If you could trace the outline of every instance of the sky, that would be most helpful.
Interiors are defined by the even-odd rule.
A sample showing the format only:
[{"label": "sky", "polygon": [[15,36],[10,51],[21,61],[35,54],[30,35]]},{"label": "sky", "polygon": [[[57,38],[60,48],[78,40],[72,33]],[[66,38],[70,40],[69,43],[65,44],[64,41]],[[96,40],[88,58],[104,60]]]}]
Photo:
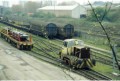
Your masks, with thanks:
[{"label": "sky", "polygon": [[[13,4],[18,4],[19,1],[42,1],[40,0],[0,0],[0,5],[2,5],[2,1],[9,1],[10,6]],[[75,1],[79,3],[80,4],[84,4],[88,3],[88,0],[54,0],[52,1],[57,1],[57,3],[59,3],[64,1],[68,2],[66,1]],[[112,2],[113,1],[113,3],[120,3],[120,0],[93,0],[89,0],[91,3],[95,1],[103,1],[103,2],[107,1]],[[51,0],[47,0],[45,1],[49,1]],[[44,1],[46,0],[42,0]]]}]

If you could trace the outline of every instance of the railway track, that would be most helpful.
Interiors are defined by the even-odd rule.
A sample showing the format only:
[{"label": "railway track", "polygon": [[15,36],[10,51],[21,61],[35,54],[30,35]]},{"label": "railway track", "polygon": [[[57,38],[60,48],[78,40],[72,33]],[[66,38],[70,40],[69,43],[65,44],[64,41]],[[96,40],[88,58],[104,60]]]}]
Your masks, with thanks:
[{"label": "railway track", "polygon": [[[98,61],[105,64],[112,66],[112,58],[110,56],[110,52],[109,51],[97,49],[93,47],[89,47],[92,48],[92,52],[94,53],[93,56],[95,56],[97,61]],[[39,36],[40,39],[38,40],[35,39],[37,38],[33,39],[37,41],[34,42],[37,42],[41,40],[44,40],[40,42],[42,42],[42,43],[46,45],[46,47],[39,49],[40,50],[44,50],[45,51],[46,50],[50,52],[55,51],[55,53],[58,53],[59,51],[62,47],[61,45],[56,44],[52,42],[53,43],[49,43],[52,41],[49,42],[40,38]],[[55,40],[60,44],[62,44],[62,40],[56,39]],[[45,48],[48,46],[49,47],[51,48]],[[39,47],[41,47],[40,44]],[[96,55],[99,54],[101,55]],[[120,63],[120,58],[119,61]],[[105,54],[105,55],[104,56],[104,54]]]},{"label": "railway track", "polygon": [[48,50],[46,51],[51,52],[58,53],[60,49],[60,47],[56,45],[50,41],[49,41],[45,39],[45,40],[42,38],[36,38],[34,39],[36,43],[35,42],[36,46],[38,46],[40,48],[42,46],[41,50],[42,48],[44,51]]},{"label": "railway track", "polygon": [[[45,51],[46,50],[50,52],[54,51],[54,52],[58,54],[59,50],[64,46],[60,45],[61,43],[62,45],[63,40],[56,39],[54,40],[47,40],[43,38],[35,36],[36,35],[33,35],[34,39],[37,44],[37,46],[41,47],[41,45],[44,45],[44,49],[42,46],[41,51],[44,50]],[[108,65],[113,66],[113,62],[112,64],[113,61],[113,58],[110,56],[112,55],[110,51],[105,50],[93,47],[94,46],[85,45],[91,48],[92,50],[93,56],[95,56],[96,60],[100,62]],[[120,62],[120,58],[118,61]],[[48,54],[49,56],[49,53],[45,53]],[[41,43],[41,44],[38,43],[42,42]],[[54,43],[55,41],[56,43]],[[56,44],[57,42],[58,44]]]},{"label": "railway track", "polygon": [[110,80],[112,79],[100,73],[90,69],[91,70],[81,70],[77,71],[80,72],[84,75],[85,75],[91,80]]},{"label": "railway track", "polygon": [[[92,50],[92,54],[96,59],[96,60],[100,62],[108,65],[113,66],[113,59],[112,54],[98,51],[94,50]],[[118,56],[118,61],[120,64],[120,60]]]},{"label": "railway track", "polygon": [[[102,49],[96,48],[92,46],[84,44],[86,45],[84,46],[87,46],[91,48],[92,54],[95,58],[96,60],[97,61],[98,61],[105,64],[112,66],[113,66],[113,63],[112,52]],[[62,40],[56,39],[57,41],[62,42]],[[120,59],[118,59],[118,60],[120,64]],[[120,58],[119,55],[118,58]]]},{"label": "railway track", "polygon": [[81,75],[91,80],[110,80],[112,79],[98,72],[91,70],[75,70],[71,68],[70,67],[63,64],[62,65],[62,61],[57,58],[55,58],[45,55],[47,54],[43,54],[41,55],[39,51],[39,53],[33,50],[34,51],[23,51],[26,53],[32,56],[34,56],[34,57],[49,63],[61,68],[63,70],[70,70],[70,71],[75,73],[79,75]]},{"label": "railway track", "polygon": [[[50,63],[63,68],[63,67],[66,68],[63,64],[62,66],[59,59],[58,61],[58,57],[57,59],[51,55],[49,54],[51,53],[48,53],[53,51],[54,48],[56,52],[57,51],[59,50],[61,46],[58,45],[54,43],[50,44],[52,43],[48,42],[48,39],[47,41],[42,39],[39,37],[40,38],[35,40],[36,43],[35,50],[30,51],[33,53],[31,54],[31,53],[27,51],[26,53],[30,53],[29,54],[35,57],[43,60]],[[76,71],[72,69],[72,71],[76,73],[81,75],[81,73],[85,75],[83,76],[89,75],[86,77],[92,80],[96,80],[97,78],[95,75],[97,74],[93,75],[94,74],[87,74],[89,73],[86,74],[82,72],[79,71],[78,73],[78,70]],[[46,45],[47,46],[43,46],[41,47],[42,44]],[[100,75],[100,76],[102,75],[98,74],[96,75]],[[66,67],[69,69],[71,68]],[[52,46],[53,49],[51,49]],[[39,43],[40,41],[41,43]],[[85,70],[84,72],[86,72]],[[98,79],[100,79],[99,77]],[[102,77],[101,79],[103,79]],[[54,53],[55,55],[55,52]],[[91,75],[93,76],[90,76]]]},{"label": "railway track", "polygon": [[[43,49],[49,49],[50,47],[44,47],[47,45],[48,46],[49,46],[49,43],[51,45],[49,42],[41,38],[37,39],[34,41],[38,43],[35,44],[38,46],[34,46],[36,50],[32,50],[32,53],[28,51],[26,52],[29,54],[37,58],[49,63],[59,67],[62,69],[70,70],[71,71],[80,75],[84,76],[89,79],[92,80],[110,80],[112,79],[95,71],[91,70],[75,70],[71,68],[70,67],[63,64],[62,65],[62,61],[60,59],[56,58],[49,54],[49,52],[52,52],[52,50],[47,51]],[[54,48],[54,44],[52,44],[53,46]],[[44,40],[45,43],[43,43]],[[57,51],[59,51],[58,48]],[[55,53],[54,50],[53,52]],[[43,46],[44,44],[45,46]]]}]

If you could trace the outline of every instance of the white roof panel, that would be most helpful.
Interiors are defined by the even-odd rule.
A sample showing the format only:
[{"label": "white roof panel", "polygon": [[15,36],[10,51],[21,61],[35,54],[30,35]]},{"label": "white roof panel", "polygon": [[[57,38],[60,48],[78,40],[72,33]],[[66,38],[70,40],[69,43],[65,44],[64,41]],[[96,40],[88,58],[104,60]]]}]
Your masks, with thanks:
[{"label": "white roof panel", "polygon": [[79,5],[73,5],[71,6],[48,6],[37,9],[39,10],[72,10],[78,6]]}]

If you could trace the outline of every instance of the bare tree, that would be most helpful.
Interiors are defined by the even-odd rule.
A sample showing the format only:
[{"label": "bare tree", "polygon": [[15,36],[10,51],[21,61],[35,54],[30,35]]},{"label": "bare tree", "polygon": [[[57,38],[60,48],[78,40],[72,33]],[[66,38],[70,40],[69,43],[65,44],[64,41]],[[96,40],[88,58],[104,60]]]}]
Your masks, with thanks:
[{"label": "bare tree", "polygon": [[112,58],[115,58],[115,61],[117,65],[119,72],[120,70],[120,66],[118,62],[116,54],[111,42],[110,37],[102,23],[103,20],[108,13],[111,8],[112,4],[112,2],[109,8],[107,10],[107,5],[109,4],[106,4],[106,8],[102,18],[101,20],[99,19],[95,11],[95,10],[89,0],[88,1],[89,5],[90,5],[95,16],[97,20],[97,21],[100,25],[100,26],[103,30],[107,38],[108,42],[109,45],[111,50],[112,50],[112,53],[114,57]]}]

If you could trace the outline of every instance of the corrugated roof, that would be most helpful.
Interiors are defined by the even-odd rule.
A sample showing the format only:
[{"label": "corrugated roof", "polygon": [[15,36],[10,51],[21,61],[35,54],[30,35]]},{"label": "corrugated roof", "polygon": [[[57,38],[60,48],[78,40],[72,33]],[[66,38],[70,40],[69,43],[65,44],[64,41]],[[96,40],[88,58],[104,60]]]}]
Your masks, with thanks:
[{"label": "corrugated roof", "polygon": [[38,10],[72,10],[78,6],[79,5],[73,5],[71,6],[48,6],[37,9]]}]

